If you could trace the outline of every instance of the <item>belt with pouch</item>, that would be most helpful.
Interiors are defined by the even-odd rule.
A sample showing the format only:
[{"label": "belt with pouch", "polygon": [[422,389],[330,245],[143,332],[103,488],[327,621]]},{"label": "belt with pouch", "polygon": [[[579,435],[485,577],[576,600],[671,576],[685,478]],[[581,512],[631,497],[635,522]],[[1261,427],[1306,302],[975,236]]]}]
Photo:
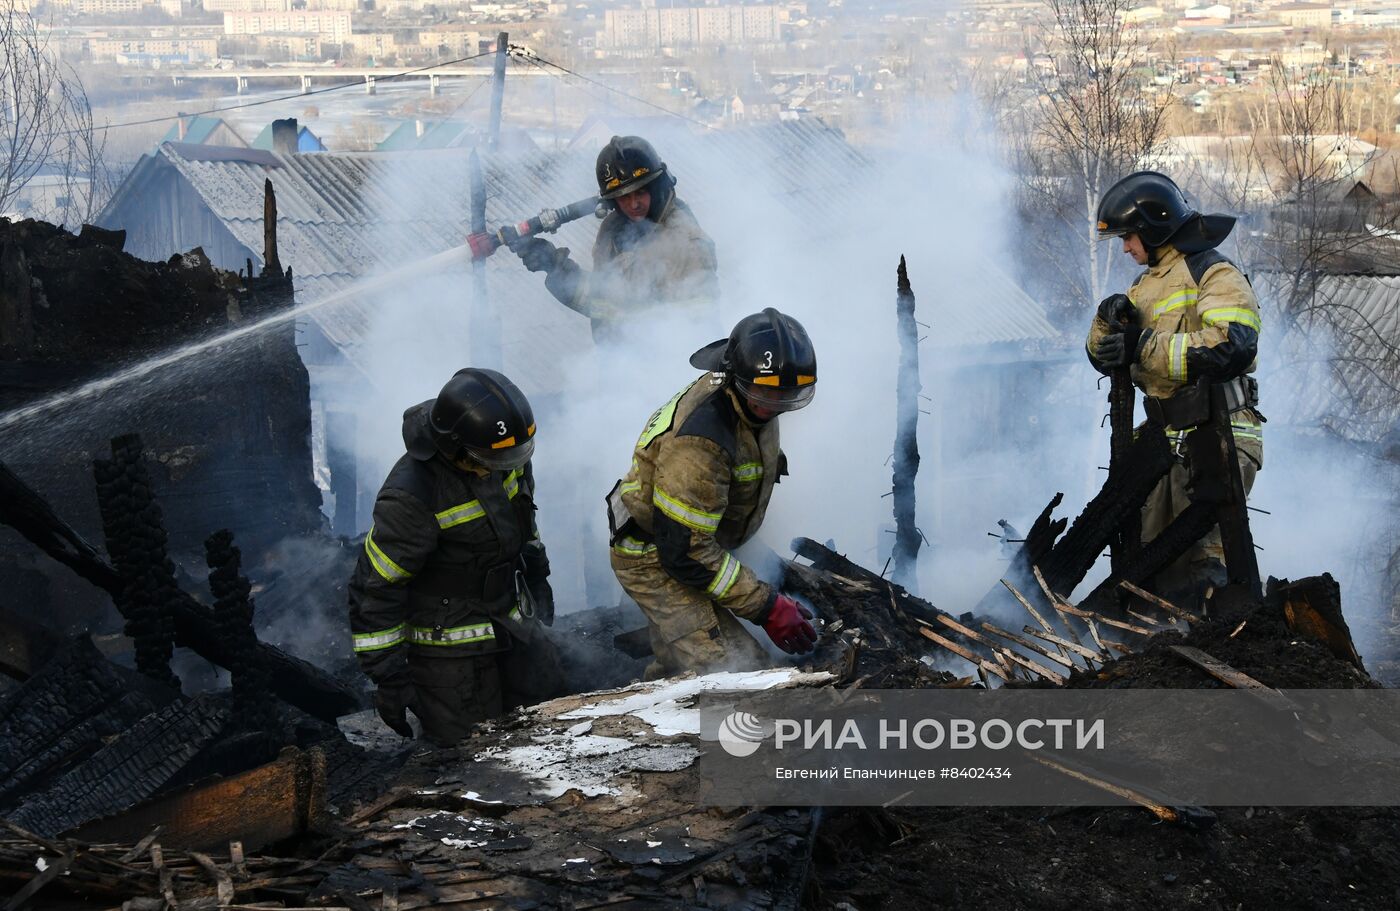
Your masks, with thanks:
[{"label": "belt with pouch", "polygon": [[1248,409],[1256,408],[1258,404],[1258,384],[1253,376],[1242,376],[1221,384],[1213,384],[1204,378],[1194,385],[1183,388],[1169,398],[1144,397],[1144,409],[1150,421],[1173,430],[1186,430],[1203,424],[1211,418],[1211,397],[1212,387],[1220,388],[1224,396],[1227,412],[1231,414]]}]

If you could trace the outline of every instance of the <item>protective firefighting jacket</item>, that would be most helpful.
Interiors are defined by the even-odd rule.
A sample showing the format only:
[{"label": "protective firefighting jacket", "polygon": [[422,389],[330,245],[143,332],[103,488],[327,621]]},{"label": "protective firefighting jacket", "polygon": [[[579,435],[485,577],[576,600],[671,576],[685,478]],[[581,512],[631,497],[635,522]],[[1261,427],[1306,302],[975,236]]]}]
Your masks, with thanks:
[{"label": "protective firefighting jacket", "polygon": [[594,270],[556,269],[546,277],[546,287],[565,305],[590,318],[595,338],[605,335],[627,316],[656,306],[703,307],[714,303],[719,293],[715,245],[699,224],[689,207],[673,194],[655,223],[647,218],[635,223],[615,209],[601,223],[592,252]]},{"label": "protective firefighting jacket", "polygon": [[[371,526],[351,580],[349,595],[353,648],[367,676],[379,683],[402,677],[410,653],[423,657],[463,657],[508,649],[510,636],[528,641],[536,628],[525,583],[531,578],[548,575],[548,563],[534,522],[533,477],[530,465],[511,471],[472,472],[459,469],[439,454],[424,462],[406,455],[392,468],[377,497]],[[411,408],[405,419],[406,426],[413,420]]]},{"label": "protective firefighting jacket", "polygon": [[[1159,261],[1142,273],[1128,292],[1144,330],[1151,330],[1131,371],[1134,383],[1148,396],[1165,400],[1204,377],[1218,383],[1235,380],[1255,371],[1261,321],[1258,302],[1246,277],[1226,258],[1214,250],[1186,255],[1171,247],[1161,248]],[[1232,426],[1237,442],[1261,442],[1261,421],[1257,411],[1247,408],[1232,415]],[[1096,314],[1086,343],[1091,362],[1102,372],[1109,372],[1094,356],[1100,340],[1114,330]]]},{"label": "protective firefighting jacket", "polygon": [[785,471],[785,458],[780,451],[777,419],[763,423],[751,422],[743,413],[733,392],[712,374],[705,374],[653,413],[635,447],[631,469],[615,490],[631,519],[615,529],[614,552],[620,556],[641,559],[655,558],[665,573],[742,618],[758,621],[772,605],[774,592],[730,552],[752,538],[762,524],[774,485]]}]

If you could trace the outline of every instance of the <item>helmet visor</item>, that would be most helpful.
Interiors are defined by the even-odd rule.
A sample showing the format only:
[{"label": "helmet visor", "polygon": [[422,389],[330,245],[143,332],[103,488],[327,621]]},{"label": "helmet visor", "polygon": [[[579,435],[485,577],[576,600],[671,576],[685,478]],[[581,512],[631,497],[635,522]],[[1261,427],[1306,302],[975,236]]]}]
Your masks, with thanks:
[{"label": "helmet visor", "polygon": [[739,393],[751,408],[760,408],[771,412],[784,413],[798,410],[807,406],[813,399],[815,392],[815,381],[801,386],[776,386],[760,385],[744,380],[738,380],[735,385]]},{"label": "helmet visor", "polygon": [[1131,228],[1122,226],[1112,226],[1108,223],[1100,220],[1097,224],[1097,234],[1099,239],[1106,239],[1122,237],[1135,231]]},{"label": "helmet visor", "polygon": [[471,459],[491,470],[511,470],[522,467],[531,459],[534,449],[534,439],[530,438],[519,444],[498,449],[470,446],[463,447]]}]

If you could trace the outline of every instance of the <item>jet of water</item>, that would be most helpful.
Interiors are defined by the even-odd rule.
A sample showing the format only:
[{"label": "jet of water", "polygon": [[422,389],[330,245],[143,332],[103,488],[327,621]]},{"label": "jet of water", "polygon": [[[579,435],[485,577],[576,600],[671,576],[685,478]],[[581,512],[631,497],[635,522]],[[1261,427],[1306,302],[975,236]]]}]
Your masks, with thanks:
[{"label": "jet of water", "polygon": [[466,245],[458,245],[434,255],[360,281],[324,297],[307,302],[209,338],[188,344],[138,363],[111,374],[53,394],[0,416],[0,431],[77,402],[96,397],[215,348],[258,333],[273,326],[336,303],[397,285],[406,275],[421,275],[459,263],[470,253]]}]

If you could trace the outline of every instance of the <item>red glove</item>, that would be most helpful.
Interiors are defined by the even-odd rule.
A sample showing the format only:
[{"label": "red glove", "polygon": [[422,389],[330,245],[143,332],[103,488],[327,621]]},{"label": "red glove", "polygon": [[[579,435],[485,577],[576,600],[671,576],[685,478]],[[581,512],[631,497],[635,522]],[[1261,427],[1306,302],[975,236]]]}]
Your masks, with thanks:
[{"label": "red glove", "polygon": [[809,621],[814,615],[806,608],[787,595],[778,594],[762,625],[765,631],[775,645],[785,652],[792,654],[808,652],[815,645],[817,638],[815,629]]}]

